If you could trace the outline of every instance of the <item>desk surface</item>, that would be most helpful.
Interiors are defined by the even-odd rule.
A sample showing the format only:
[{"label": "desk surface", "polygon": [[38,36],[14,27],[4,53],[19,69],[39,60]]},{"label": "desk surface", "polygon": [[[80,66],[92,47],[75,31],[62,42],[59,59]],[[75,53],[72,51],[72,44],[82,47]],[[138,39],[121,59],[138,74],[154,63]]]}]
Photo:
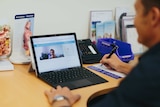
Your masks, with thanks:
[{"label": "desk surface", "polygon": [[[0,71],[0,86],[1,84],[0,91],[0,106],[3,107],[50,107],[50,106],[44,93],[45,90],[49,90],[51,87],[36,77],[34,72],[28,72],[29,66],[30,65],[14,65],[15,69],[14,71]],[[90,70],[93,72],[101,76],[109,81],[110,82],[105,83],[78,89],[72,90],[73,93],[79,94],[81,95],[81,99],[75,104],[74,103],[73,107],[86,107],[87,103],[87,102],[89,99],[94,97],[103,93],[106,93],[116,87],[117,87],[121,79],[115,79],[105,75],[95,71]],[[84,65],[85,67],[89,65]]]}]

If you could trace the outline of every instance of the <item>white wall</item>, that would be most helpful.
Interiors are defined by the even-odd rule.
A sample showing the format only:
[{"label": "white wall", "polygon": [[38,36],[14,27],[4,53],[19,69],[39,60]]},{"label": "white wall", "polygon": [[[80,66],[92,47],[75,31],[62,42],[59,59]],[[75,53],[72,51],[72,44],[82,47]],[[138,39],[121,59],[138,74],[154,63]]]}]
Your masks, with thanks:
[{"label": "white wall", "polygon": [[11,26],[13,26],[14,21],[14,17],[16,14],[35,13],[35,17],[34,32],[35,35],[42,34],[58,33],[69,32],[76,32],[77,34],[77,38],[80,39],[84,39],[89,37],[89,14],[90,10],[113,10],[114,13],[116,7],[123,7],[121,6],[132,8],[130,9],[134,11],[134,4],[135,0],[1,0],[0,5],[0,21],[2,17],[3,18],[7,18],[10,22]]}]

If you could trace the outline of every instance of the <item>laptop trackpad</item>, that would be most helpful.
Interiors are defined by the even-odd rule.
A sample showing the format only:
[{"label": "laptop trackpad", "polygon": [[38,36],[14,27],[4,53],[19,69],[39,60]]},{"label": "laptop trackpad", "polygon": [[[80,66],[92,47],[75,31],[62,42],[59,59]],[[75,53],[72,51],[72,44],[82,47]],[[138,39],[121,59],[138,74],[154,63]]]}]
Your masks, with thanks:
[{"label": "laptop trackpad", "polygon": [[90,81],[86,79],[81,79],[83,80],[79,80],[77,81],[71,82],[71,84],[77,87],[80,87],[90,85],[93,83],[91,82]]}]

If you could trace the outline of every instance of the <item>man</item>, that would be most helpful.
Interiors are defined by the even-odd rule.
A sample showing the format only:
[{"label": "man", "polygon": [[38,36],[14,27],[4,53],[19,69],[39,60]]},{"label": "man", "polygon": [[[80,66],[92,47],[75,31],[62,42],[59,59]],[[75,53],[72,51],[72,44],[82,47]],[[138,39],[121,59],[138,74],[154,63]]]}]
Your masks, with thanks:
[{"label": "man", "polygon": [[[149,50],[140,57],[139,62],[135,67],[131,68],[129,68],[131,71],[128,75],[120,84],[118,88],[107,94],[96,98],[87,105],[90,107],[160,107],[160,91],[159,93],[160,87],[160,39],[160,0],[136,0],[135,6],[136,14],[135,18],[135,22],[134,22],[137,29],[138,34],[139,34],[138,38],[138,42],[141,43],[149,48]],[[52,103],[54,107],[66,106],[70,106],[74,103],[80,98],[78,95],[74,95],[70,92],[68,88],[65,87],[63,88],[59,86],[58,85],[57,89],[52,88],[52,91],[47,91],[45,92],[49,100],[49,102],[52,102],[54,97],[58,95],[63,95],[67,97],[66,99],[59,101],[55,101]],[[117,65],[120,66],[117,64],[113,64],[116,62],[113,58],[115,58],[115,55],[111,56],[110,60],[105,58],[109,55],[106,55],[102,58],[101,63],[105,64],[108,66],[117,70]]]},{"label": "man", "polygon": [[55,52],[54,49],[50,49],[49,58],[49,59],[56,58]]}]

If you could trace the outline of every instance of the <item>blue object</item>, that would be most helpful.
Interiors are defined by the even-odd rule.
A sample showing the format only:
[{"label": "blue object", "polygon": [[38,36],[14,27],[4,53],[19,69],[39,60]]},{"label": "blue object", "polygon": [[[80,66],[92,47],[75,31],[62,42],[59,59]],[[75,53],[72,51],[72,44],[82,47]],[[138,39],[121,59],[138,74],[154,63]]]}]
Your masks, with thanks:
[{"label": "blue object", "polygon": [[109,72],[96,67],[92,66],[89,66],[87,67],[93,70],[97,71],[101,73],[109,76],[116,79],[123,78],[119,76]]},{"label": "blue object", "polygon": [[110,38],[101,38],[103,39],[98,39],[97,43],[96,45],[98,50],[101,54],[102,56],[106,54],[109,54],[110,53],[112,49],[115,45],[119,47],[118,48],[115,53],[123,62],[129,62],[129,61],[134,59],[134,57],[133,53],[131,49],[131,45],[129,43],[123,42],[122,41]]}]

